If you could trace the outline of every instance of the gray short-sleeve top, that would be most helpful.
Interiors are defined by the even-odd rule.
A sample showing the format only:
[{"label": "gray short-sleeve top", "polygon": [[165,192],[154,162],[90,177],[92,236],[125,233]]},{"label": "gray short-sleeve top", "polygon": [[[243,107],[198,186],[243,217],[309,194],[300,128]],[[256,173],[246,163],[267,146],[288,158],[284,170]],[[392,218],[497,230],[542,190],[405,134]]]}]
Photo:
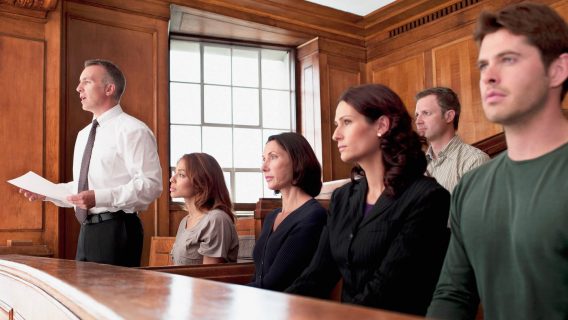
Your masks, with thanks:
[{"label": "gray short-sleeve top", "polygon": [[228,214],[218,209],[210,210],[193,228],[186,229],[187,216],[183,218],[180,223],[174,244],[171,253],[175,265],[180,265],[203,264],[203,256],[222,258],[229,262],[237,262],[239,242],[235,226]]}]

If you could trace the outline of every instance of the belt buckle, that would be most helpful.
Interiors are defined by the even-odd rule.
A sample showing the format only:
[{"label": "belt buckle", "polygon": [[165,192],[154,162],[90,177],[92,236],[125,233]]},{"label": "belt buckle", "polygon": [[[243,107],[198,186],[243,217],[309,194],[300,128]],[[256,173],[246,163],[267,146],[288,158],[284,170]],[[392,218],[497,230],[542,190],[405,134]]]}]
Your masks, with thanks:
[{"label": "belt buckle", "polygon": [[94,214],[92,218],[91,217],[91,222],[97,224],[95,223],[99,223],[103,221],[100,215],[101,214]]},{"label": "belt buckle", "polygon": [[85,225],[91,224],[95,224],[99,223],[103,221],[100,215],[101,214],[92,214],[88,215],[84,222]]}]

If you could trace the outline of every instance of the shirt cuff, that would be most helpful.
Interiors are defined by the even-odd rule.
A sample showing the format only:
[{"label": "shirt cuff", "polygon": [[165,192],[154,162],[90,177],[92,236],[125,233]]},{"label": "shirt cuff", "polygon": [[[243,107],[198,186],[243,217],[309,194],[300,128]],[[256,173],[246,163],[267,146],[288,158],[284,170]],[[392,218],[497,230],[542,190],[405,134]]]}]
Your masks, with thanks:
[{"label": "shirt cuff", "polygon": [[94,191],[95,193],[95,206],[98,207],[111,207],[112,198],[112,194],[110,189],[98,189]]}]

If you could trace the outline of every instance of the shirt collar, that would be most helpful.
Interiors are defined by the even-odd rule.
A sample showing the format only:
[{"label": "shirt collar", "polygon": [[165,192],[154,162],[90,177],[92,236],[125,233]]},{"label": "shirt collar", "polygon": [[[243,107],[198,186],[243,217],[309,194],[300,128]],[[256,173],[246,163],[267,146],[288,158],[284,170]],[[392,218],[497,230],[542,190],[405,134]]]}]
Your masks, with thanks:
[{"label": "shirt collar", "polygon": [[[437,157],[438,158],[439,158],[443,157],[457,149],[458,147],[462,142],[461,138],[456,134],[442,149],[439,153]],[[427,159],[428,160],[430,161],[434,159],[434,155],[433,150],[431,145],[430,145],[426,153]]]},{"label": "shirt collar", "polygon": [[120,105],[121,104],[118,104],[106,111],[96,119],[98,123],[101,128],[106,123],[112,119],[123,113],[123,111]]}]

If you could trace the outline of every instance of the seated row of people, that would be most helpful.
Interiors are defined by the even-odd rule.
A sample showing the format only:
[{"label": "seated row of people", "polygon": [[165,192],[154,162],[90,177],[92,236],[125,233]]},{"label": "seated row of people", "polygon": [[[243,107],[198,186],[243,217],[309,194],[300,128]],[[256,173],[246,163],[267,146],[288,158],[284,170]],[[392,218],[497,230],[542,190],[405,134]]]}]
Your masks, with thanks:
[{"label": "seated row of people", "polygon": [[[269,188],[282,194],[282,207],[267,215],[254,251],[255,274],[249,286],[326,298],[338,281],[343,278],[342,301],[407,313],[424,314],[437,281],[449,239],[447,225],[450,194],[433,179],[424,175],[427,164],[420,137],[413,129],[412,120],[400,98],[386,86],[373,84],[350,88],[342,96],[336,111],[336,129],[332,138],[337,141],[342,161],[355,164],[351,182],[337,189],[331,198],[329,215],[314,198],[321,190],[321,167],[307,140],[297,133],[284,133],[269,137],[264,149],[262,169]],[[190,154],[181,158],[171,181],[170,196],[184,198],[189,214],[182,220],[172,252],[176,264],[234,261],[236,238],[228,196],[221,169],[213,157],[203,154]]]},{"label": "seated row of people", "polygon": [[[412,120],[400,98],[386,86],[375,84],[352,87],[342,94],[335,115],[336,128],[333,135],[343,162],[354,164],[350,182],[334,191],[328,213],[312,198],[319,193],[321,169],[307,141],[298,134],[286,133],[270,137],[264,149],[262,170],[269,188],[282,193],[282,207],[268,214],[254,250],[255,274],[250,286],[326,299],[339,280],[343,281],[341,302],[421,315],[451,319],[472,319],[481,299],[487,319],[564,319],[568,314],[568,287],[565,282],[568,269],[566,254],[568,247],[566,200],[557,190],[566,190],[568,139],[568,121],[562,116],[560,103],[568,87],[568,27],[563,19],[546,5],[523,3],[507,7],[495,14],[482,14],[476,37],[481,44],[480,59],[482,102],[488,120],[503,124],[509,148],[507,153],[469,173],[457,184],[463,173],[456,173],[455,162],[442,171],[453,172],[445,188],[426,174],[428,162],[422,140],[412,127]],[[461,167],[473,168],[488,160],[487,156],[463,145],[455,135],[459,110],[443,108],[449,91],[436,89],[419,93],[416,119],[419,132],[431,140],[428,156],[433,170],[443,162],[431,162],[440,156],[466,158]],[[449,134],[425,118],[433,115],[431,106],[435,101],[442,110],[436,115],[455,130]],[[224,261],[231,261],[228,253],[217,253],[212,249],[211,235],[202,239],[198,254],[213,254]],[[180,171],[193,170],[179,165],[172,183],[172,196],[181,196],[177,180]],[[536,30],[558,35],[554,39],[563,45],[550,46],[551,39],[541,37]],[[231,227],[230,208],[225,205],[226,214],[221,214],[224,227]],[[213,246],[233,250],[231,231],[225,243]],[[533,99],[527,92],[538,83],[543,83]],[[557,196],[554,204],[539,198],[541,194]],[[519,72],[533,70],[525,80],[518,80]],[[445,135],[445,153],[438,133]],[[450,211],[452,232],[446,227]],[[450,209],[450,193],[457,182]],[[183,219],[184,228],[196,224]],[[213,202],[202,211],[216,209]],[[187,207],[196,208],[195,203],[186,201]],[[524,133],[526,124],[535,130]]]}]

